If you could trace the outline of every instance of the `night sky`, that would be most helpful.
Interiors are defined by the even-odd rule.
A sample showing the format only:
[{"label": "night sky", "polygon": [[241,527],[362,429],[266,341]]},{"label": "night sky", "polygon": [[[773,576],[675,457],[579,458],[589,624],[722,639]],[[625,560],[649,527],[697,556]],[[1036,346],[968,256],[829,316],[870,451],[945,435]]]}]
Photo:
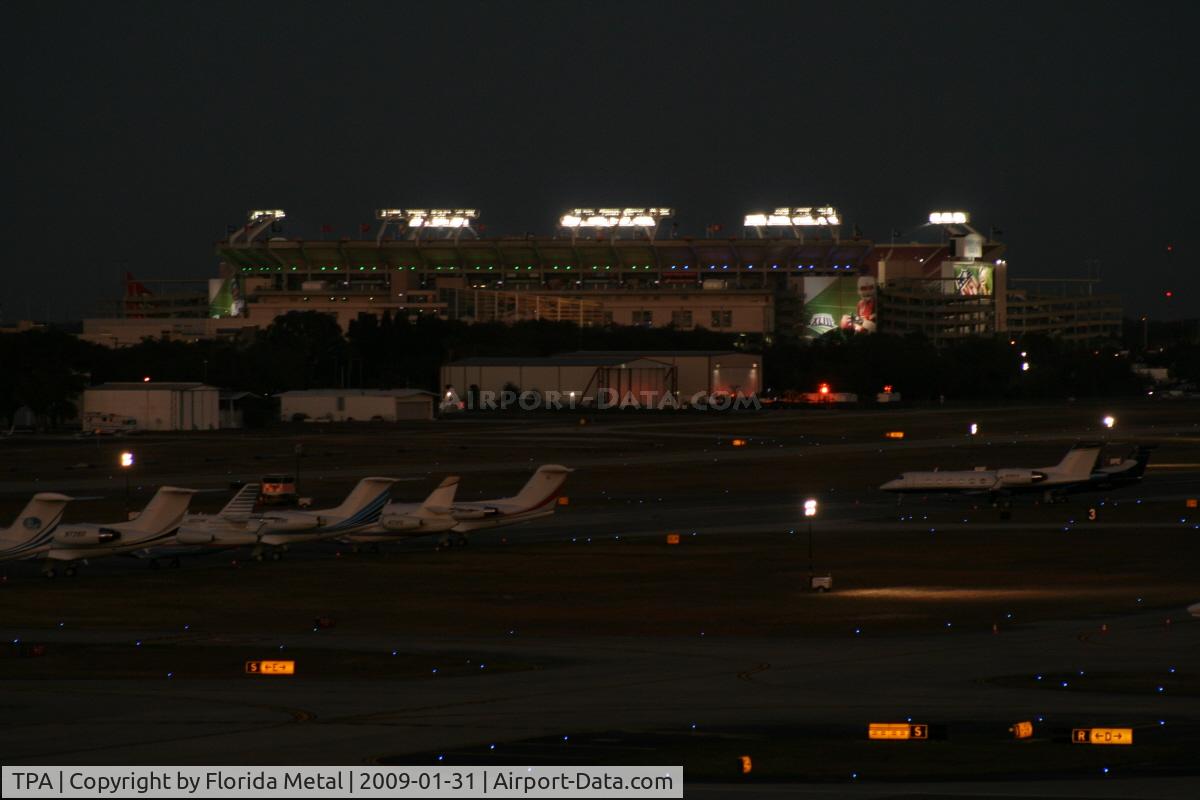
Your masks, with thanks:
[{"label": "night sky", "polygon": [[214,243],[252,207],[286,208],[288,236],[316,237],[323,222],[352,237],[377,207],[467,206],[480,209],[487,235],[555,232],[558,214],[574,205],[673,205],[683,235],[702,236],[705,224],[722,222],[725,236],[740,234],[742,212],[779,205],[832,203],[868,237],[887,242],[891,229],[918,229],[931,209],[967,208],[981,232],[1000,227],[1014,276],[1082,275],[1098,259],[1105,290],[1124,294],[1126,315],[1198,316],[1197,239],[1198,60],[1193,52],[1199,5],[1185,2],[921,3],[576,2],[336,3],[42,3],[6,7],[8,88],[4,130],[11,172],[2,239],[8,275],[0,290],[0,318],[78,319],[119,294],[124,269],[142,278],[215,277]]}]

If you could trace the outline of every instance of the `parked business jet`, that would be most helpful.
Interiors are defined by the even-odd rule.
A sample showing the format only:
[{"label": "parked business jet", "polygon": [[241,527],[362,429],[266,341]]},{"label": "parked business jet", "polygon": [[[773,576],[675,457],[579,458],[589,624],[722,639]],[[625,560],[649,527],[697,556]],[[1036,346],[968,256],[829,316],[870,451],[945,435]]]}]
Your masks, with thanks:
[{"label": "parked business jet", "polygon": [[195,491],[191,489],[163,486],[157,491],[145,508],[135,519],[106,525],[86,523],[60,524],[54,531],[47,546],[43,551],[45,559],[43,574],[53,578],[60,564],[63,575],[72,576],[75,572],[74,562],[91,558],[137,551],[171,539],[183,520],[189,503]]},{"label": "parked business jet", "polygon": [[972,470],[959,470],[916,472],[905,472],[899,477],[881,485],[880,489],[891,492],[928,494],[933,493],[986,494],[996,496],[1027,492],[1043,492],[1049,502],[1055,493],[1069,487],[1089,483],[1103,445],[1092,443],[1083,443],[1071,448],[1059,464],[1035,469],[1019,468],[989,470],[983,467]]},{"label": "parked business jet", "polygon": [[136,551],[132,555],[149,560],[151,565],[156,568],[164,562],[178,568],[180,557],[196,555],[236,546],[232,544],[214,545],[215,538],[223,534],[237,535],[247,533],[256,537],[246,541],[257,542],[256,534],[266,523],[265,519],[253,513],[260,489],[259,483],[250,483],[242,486],[222,509],[215,514],[187,513],[173,538],[160,544]]},{"label": "parked business jet", "polygon": [[255,557],[261,557],[264,552],[275,560],[281,557],[280,549],[294,543],[336,538],[370,526],[377,523],[397,479],[385,477],[369,477],[361,479],[340,506],[324,510],[272,511],[259,535],[260,546]]},{"label": "parked business jet", "polygon": [[449,511],[457,523],[451,530],[457,537],[458,543],[465,544],[467,534],[477,530],[512,525],[552,515],[556,509],[556,503],[568,474],[575,470],[561,465],[543,465],[537,469],[521,490],[515,496],[485,501],[454,504]]},{"label": "parked business jet", "polygon": [[1087,482],[1066,488],[1065,492],[1072,493],[1117,489],[1138,483],[1143,479],[1154,445],[1137,445],[1129,457],[1115,459],[1103,466],[1095,468]]},{"label": "parked business jet", "polygon": [[377,545],[383,542],[396,541],[406,537],[431,535],[448,531],[459,522],[450,514],[460,479],[456,475],[445,478],[421,503],[389,503],[383,510],[377,523],[370,527],[339,538],[339,540],[357,545],[366,544]]},{"label": "parked business jet", "polygon": [[66,507],[72,498],[62,494],[43,492],[34,495],[10,526],[0,531],[0,561],[28,558],[45,551],[50,545],[56,526],[60,523]]}]

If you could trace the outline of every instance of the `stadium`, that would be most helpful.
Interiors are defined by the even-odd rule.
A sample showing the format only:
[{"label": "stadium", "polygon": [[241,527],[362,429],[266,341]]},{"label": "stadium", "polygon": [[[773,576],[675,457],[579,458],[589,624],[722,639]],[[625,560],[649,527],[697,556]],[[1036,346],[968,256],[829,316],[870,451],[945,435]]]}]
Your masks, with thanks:
[{"label": "stadium", "polygon": [[358,238],[337,236],[325,225],[318,240],[281,236],[285,211],[261,209],[217,244],[218,277],[207,279],[207,294],[128,276],[118,319],[85,320],[85,337],[112,345],[133,344],[146,336],[190,339],[211,337],[269,324],[277,316],[300,309],[331,313],[345,329],[359,314],[430,315],[471,322],[543,319],[575,322],[583,326],[626,325],[721,331],[764,342],[777,336],[813,338],[835,330],[857,333],[922,333],[937,341],[970,335],[1042,333],[1084,342],[1117,338],[1122,315],[1119,298],[1092,294],[1095,280],[1010,278],[1004,244],[973,229],[965,212],[934,212],[917,231],[923,241],[874,243],[856,229],[845,237],[840,212],[826,205],[746,214],[741,237],[720,237],[720,226],[710,226],[704,238],[680,237],[667,208],[574,209],[560,216],[557,234],[486,238],[479,235],[476,209],[383,209],[376,212],[377,224],[360,226]]}]

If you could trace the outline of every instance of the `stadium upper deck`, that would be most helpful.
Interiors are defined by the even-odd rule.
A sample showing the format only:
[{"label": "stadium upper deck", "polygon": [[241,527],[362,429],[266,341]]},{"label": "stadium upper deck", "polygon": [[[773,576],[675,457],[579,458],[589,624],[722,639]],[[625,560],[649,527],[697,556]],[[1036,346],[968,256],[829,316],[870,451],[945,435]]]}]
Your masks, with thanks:
[{"label": "stadium upper deck", "polygon": [[560,281],[611,283],[620,280],[643,284],[652,281],[691,283],[732,273],[756,286],[771,286],[769,277],[805,272],[839,274],[858,271],[865,263],[873,244],[865,239],[825,240],[785,238],[665,239],[660,240],[525,237],[463,240],[383,240],[343,239],[320,241],[276,238],[246,243],[219,242],[217,252],[230,271],[248,275],[279,276],[278,289],[306,281],[328,279],[369,280],[372,273],[414,273],[429,278],[460,278],[469,283],[502,281],[509,286]]}]

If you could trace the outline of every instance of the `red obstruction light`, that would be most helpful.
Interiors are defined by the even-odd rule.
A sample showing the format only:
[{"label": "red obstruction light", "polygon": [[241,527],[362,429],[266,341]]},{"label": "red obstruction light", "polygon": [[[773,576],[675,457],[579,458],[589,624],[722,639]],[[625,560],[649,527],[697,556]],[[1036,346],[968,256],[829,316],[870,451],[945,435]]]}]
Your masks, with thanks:
[{"label": "red obstruction light", "polygon": [[819,394],[826,395],[830,393],[830,388],[829,384],[825,383],[821,383],[818,388]]}]

